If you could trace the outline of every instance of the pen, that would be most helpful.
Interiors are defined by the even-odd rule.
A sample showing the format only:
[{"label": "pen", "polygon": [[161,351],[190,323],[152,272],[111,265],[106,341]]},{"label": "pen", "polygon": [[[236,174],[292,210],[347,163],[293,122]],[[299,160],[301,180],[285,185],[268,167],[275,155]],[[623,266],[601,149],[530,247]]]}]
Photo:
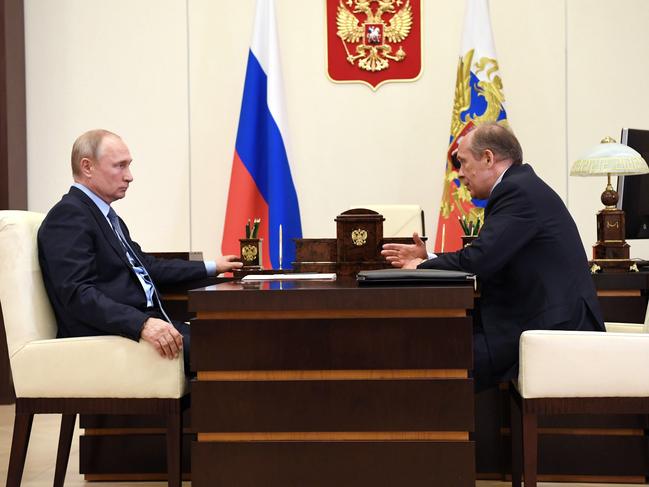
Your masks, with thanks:
[{"label": "pen", "polygon": [[251,237],[251,231],[250,220],[249,218],[246,224],[245,231],[246,239],[252,238]]},{"label": "pen", "polygon": [[458,216],[458,220],[462,228],[465,235],[469,235],[468,229],[464,220],[464,216],[460,217],[461,216]]}]

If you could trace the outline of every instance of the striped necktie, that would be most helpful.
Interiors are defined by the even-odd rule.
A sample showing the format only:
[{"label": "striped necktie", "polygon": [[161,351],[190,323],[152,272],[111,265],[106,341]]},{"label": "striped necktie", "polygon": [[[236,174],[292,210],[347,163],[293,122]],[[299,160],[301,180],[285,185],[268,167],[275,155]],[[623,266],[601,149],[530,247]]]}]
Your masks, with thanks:
[{"label": "striped necktie", "polygon": [[[128,259],[135,274],[139,277],[152,289],[153,295],[162,314],[169,323],[171,322],[163,307],[159,294],[151,277],[137,254],[130,245],[121,228],[117,214],[112,208],[109,208],[107,216],[118,239],[126,252]],[[146,295],[147,290],[143,287]]]}]

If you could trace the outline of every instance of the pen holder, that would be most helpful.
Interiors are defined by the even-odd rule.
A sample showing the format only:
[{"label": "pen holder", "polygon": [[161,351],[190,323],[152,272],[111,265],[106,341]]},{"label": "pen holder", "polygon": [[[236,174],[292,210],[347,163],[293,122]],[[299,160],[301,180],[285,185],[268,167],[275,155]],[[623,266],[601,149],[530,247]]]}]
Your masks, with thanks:
[{"label": "pen holder", "polygon": [[462,242],[462,247],[464,248],[470,246],[474,240],[478,238],[478,236],[476,235],[463,235],[461,236]]},{"label": "pen holder", "polygon": [[262,261],[262,245],[263,239],[258,238],[256,239],[240,239],[240,254],[244,269],[262,269],[261,263]]}]

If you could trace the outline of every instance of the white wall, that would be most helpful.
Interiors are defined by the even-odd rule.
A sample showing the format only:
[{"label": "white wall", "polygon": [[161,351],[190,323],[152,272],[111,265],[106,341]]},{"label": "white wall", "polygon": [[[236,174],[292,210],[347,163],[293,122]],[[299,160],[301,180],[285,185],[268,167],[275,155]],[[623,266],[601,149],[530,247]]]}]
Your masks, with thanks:
[{"label": "white wall", "polygon": [[28,167],[28,208],[35,211],[46,211],[67,191],[71,181],[69,154],[75,138],[88,129],[105,128],[120,134],[129,146],[134,159],[132,167],[135,180],[124,200],[116,204],[116,211],[125,218],[137,239],[148,250],[188,249],[190,244],[189,215],[189,152],[186,3],[178,0],[25,0]]},{"label": "white wall", "polygon": [[[44,212],[66,191],[69,183],[69,149],[75,137],[88,128],[104,127],[123,134],[133,153],[136,183],[118,209],[146,250],[203,250],[208,258],[219,252],[229,179],[254,10],[254,0],[227,2],[211,0],[25,0],[29,182],[29,208]],[[463,1],[423,0],[423,74],[416,82],[385,84],[374,93],[364,85],[334,84],[326,78],[324,0],[277,0],[293,172],[300,202],[305,237],[335,236],[334,216],[356,202],[417,203],[426,209],[428,232],[433,237],[440,198],[464,8]],[[568,203],[589,253],[595,238],[595,215],[605,180],[567,178],[570,162],[605,135],[619,137],[620,127],[649,128],[649,100],[642,90],[642,80],[649,78],[649,65],[643,61],[649,44],[649,3],[645,0],[491,0],[491,16],[510,122],[521,140],[527,161]],[[633,254],[649,257],[649,249],[634,243]]]}]

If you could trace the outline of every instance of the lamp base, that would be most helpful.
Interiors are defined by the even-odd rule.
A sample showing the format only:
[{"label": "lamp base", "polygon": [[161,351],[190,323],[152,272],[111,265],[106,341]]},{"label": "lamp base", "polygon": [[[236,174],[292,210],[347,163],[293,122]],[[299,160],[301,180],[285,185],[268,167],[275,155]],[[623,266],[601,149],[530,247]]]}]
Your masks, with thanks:
[{"label": "lamp base", "polygon": [[601,241],[600,239],[593,247],[593,259],[612,260],[629,260],[630,256],[630,245],[623,240],[613,241],[607,240]]},{"label": "lamp base", "polygon": [[[625,216],[624,211],[614,208],[607,208],[600,210],[597,214],[597,246],[604,244],[609,245],[609,242],[613,243],[624,242],[625,236]],[[626,257],[619,256],[617,257],[601,257],[594,255],[595,258],[628,258],[628,253]]]},{"label": "lamp base", "polygon": [[630,246],[624,241],[625,231],[625,216],[623,211],[615,208],[606,208],[598,212],[597,217],[597,235],[598,241],[593,247],[593,260],[589,262],[591,268],[591,272],[629,272],[634,264],[630,259]]}]

